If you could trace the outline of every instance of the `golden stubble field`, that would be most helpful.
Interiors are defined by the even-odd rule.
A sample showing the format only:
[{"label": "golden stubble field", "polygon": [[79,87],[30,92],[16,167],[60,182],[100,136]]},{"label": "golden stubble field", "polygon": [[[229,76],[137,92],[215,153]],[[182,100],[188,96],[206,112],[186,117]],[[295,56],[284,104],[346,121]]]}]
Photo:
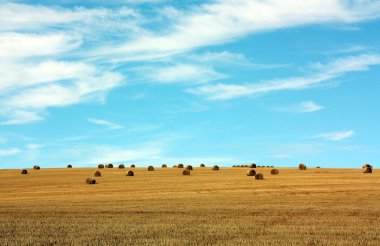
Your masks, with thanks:
[{"label": "golden stubble field", "polygon": [[29,174],[21,175],[19,170],[0,170],[0,245],[380,245],[380,174],[375,171],[371,174],[363,174],[361,169],[309,169],[303,172],[295,168],[279,168],[280,174],[276,176],[269,175],[271,168],[256,168],[264,174],[265,181],[246,176],[247,168],[223,168],[219,171],[211,171],[210,167],[194,169],[190,176],[182,176],[182,169],[174,168],[158,168],[153,172],[148,172],[146,168],[134,168],[135,177],[124,176],[128,169],[101,169],[103,176],[96,178],[98,185],[85,185],[85,179],[92,176],[97,169],[79,168],[72,169],[54,169],[28,170]]}]

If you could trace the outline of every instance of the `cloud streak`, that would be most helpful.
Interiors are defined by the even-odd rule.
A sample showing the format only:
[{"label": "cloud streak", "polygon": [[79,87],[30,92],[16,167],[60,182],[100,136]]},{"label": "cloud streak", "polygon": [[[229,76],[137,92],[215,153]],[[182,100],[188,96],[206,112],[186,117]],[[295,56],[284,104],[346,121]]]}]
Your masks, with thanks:
[{"label": "cloud streak", "polygon": [[87,121],[93,124],[104,126],[108,128],[109,129],[115,130],[118,129],[122,129],[123,127],[123,126],[116,124],[106,120],[94,118],[88,118]]},{"label": "cloud streak", "polygon": [[322,133],[315,136],[315,138],[321,138],[330,141],[341,141],[348,138],[349,138],[355,135],[354,131],[350,130],[348,131],[342,131],[336,132]]},{"label": "cloud streak", "polygon": [[187,92],[203,97],[209,100],[228,100],[242,97],[262,95],[262,94],[287,90],[301,90],[321,85],[323,83],[339,77],[349,72],[365,71],[370,69],[371,66],[378,65],[380,64],[380,56],[376,54],[364,54],[360,55],[338,59],[326,64],[317,63],[313,64],[313,69],[317,71],[312,75],[304,77],[299,77],[275,80],[260,83],[238,84],[225,84],[221,83],[201,86],[194,88],[187,89]]}]

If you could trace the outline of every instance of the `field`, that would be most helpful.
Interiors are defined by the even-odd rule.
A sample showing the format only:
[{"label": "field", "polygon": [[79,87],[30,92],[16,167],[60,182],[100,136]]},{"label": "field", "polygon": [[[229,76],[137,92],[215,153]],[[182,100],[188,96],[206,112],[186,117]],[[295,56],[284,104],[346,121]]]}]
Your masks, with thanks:
[{"label": "field", "polygon": [[158,168],[153,172],[149,172],[144,168],[135,168],[135,177],[124,176],[127,170],[111,169],[101,169],[103,177],[97,177],[98,185],[85,185],[85,179],[92,176],[97,169],[79,168],[71,169],[54,169],[28,170],[29,174],[21,175],[19,170],[0,170],[0,245],[380,245],[380,173],[375,169],[373,174],[363,174],[361,169],[310,169],[303,171],[293,168],[279,168],[280,174],[276,176],[269,175],[271,168],[256,168],[265,175],[263,181],[246,176],[247,168],[223,168],[219,171],[211,171],[210,167],[194,169],[190,176],[182,176],[182,169],[172,168]]}]

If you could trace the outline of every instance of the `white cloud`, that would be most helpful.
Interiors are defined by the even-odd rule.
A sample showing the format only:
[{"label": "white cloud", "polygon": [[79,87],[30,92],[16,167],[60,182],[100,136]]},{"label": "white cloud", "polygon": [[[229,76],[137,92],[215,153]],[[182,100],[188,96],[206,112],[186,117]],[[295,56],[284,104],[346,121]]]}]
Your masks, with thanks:
[{"label": "white cloud", "polygon": [[354,131],[350,130],[348,131],[342,131],[336,132],[322,133],[315,136],[315,138],[321,138],[326,140],[335,141],[340,141],[345,139],[348,138],[352,137],[354,135]]},{"label": "white cloud", "polygon": [[43,147],[45,145],[39,144],[28,144],[27,143],[26,148],[30,150],[35,150]]},{"label": "white cloud", "polygon": [[98,125],[105,126],[109,129],[120,129],[124,127],[120,125],[118,125],[109,121],[104,120],[100,119],[93,118],[89,118],[87,119],[90,123]]},{"label": "white cloud", "polygon": [[278,0],[267,1],[247,0],[220,0],[209,4],[205,4],[183,12],[180,16],[175,15],[173,23],[166,33],[146,33],[136,36],[135,40],[129,41],[122,45],[116,46],[105,46],[93,53],[97,54],[112,55],[115,60],[134,60],[158,58],[180,53],[199,47],[227,42],[248,34],[304,25],[331,23],[352,23],[380,17],[380,3],[375,1],[351,0],[307,0],[303,1],[295,0],[284,1]]},{"label": "white cloud", "polygon": [[209,85],[205,85],[186,90],[189,92],[203,97],[210,100],[227,100],[240,97],[261,95],[260,94],[286,90],[298,90],[305,89],[320,85],[322,83],[341,76],[348,72],[363,71],[368,70],[371,66],[380,64],[380,56],[375,54],[364,54],[338,59],[326,64],[317,63],[313,64],[313,68],[317,70],[316,73],[310,76],[276,80],[261,83],[239,84],[223,84],[221,83]]},{"label": "white cloud", "polygon": [[198,83],[203,83],[214,80],[220,79],[224,77],[224,75],[215,71],[213,68],[204,66],[199,66],[188,64],[178,64],[174,66],[163,67],[157,68],[150,68],[147,77],[152,80],[162,83],[180,83],[189,82],[197,84]]},{"label": "white cloud", "polygon": [[8,156],[17,154],[21,152],[18,148],[12,148],[10,149],[0,149],[0,157]]},{"label": "white cloud", "polygon": [[323,106],[319,105],[312,101],[306,101],[298,104],[285,107],[282,107],[278,108],[279,111],[290,112],[304,113],[308,113],[318,111],[324,108]]},{"label": "white cloud", "polygon": [[65,82],[64,84],[56,83],[41,86],[29,89],[26,89],[0,100],[0,105],[2,108],[0,115],[9,119],[4,121],[0,124],[22,124],[42,119],[41,112],[50,107],[60,107],[80,103],[84,101],[95,100],[103,100],[105,93],[109,90],[120,85],[123,78],[119,73],[109,72],[105,72],[102,74],[92,74],[78,75],[78,78],[69,82]]}]

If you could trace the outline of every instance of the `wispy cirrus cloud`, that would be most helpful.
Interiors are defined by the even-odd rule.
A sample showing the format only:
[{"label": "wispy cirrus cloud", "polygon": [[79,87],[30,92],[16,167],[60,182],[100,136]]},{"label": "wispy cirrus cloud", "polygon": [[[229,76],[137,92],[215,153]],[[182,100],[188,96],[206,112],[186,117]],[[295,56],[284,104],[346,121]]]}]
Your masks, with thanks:
[{"label": "wispy cirrus cloud", "polygon": [[10,156],[13,155],[17,154],[21,152],[21,150],[17,148],[11,148],[9,149],[0,149],[0,157]]},{"label": "wispy cirrus cloud", "polygon": [[334,132],[322,133],[315,136],[315,138],[319,138],[331,141],[340,141],[351,137],[354,136],[355,132],[352,130],[348,130],[350,131],[342,131]]},{"label": "wispy cirrus cloud", "polygon": [[292,105],[289,106],[276,108],[276,110],[282,111],[285,112],[307,113],[309,113],[317,111],[322,110],[324,107],[312,101],[306,101],[298,104]]},{"label": "wispy cirrus cloud", "polygon": [[363,54],[359,55],[341,58],[325,64],[319,63],[314,63],[312,66],[314,74],[308,76],[274,80],[266,82],[243,84],[223,84],[221,83],[201,86],[193,88],[187,89],[188,92],[205,98],[209,100],[227,100],[241,97],[254,96],[272,92],[287,90],[301,90],[321,85],[323,83],[339,77],[349,72],[365,71],[370,69],[371,66],[378,65],[380,64],[380,56],[376,54]]},{"label": "wispy cirrus cloud", "polygon": [[93,124],[104,126],[108,128],[109,129],[115,130],[116,129],[122,129],[123,127],[123,126],[116,124],[106,120],[94,118],[88,118],[87,121]]}]

